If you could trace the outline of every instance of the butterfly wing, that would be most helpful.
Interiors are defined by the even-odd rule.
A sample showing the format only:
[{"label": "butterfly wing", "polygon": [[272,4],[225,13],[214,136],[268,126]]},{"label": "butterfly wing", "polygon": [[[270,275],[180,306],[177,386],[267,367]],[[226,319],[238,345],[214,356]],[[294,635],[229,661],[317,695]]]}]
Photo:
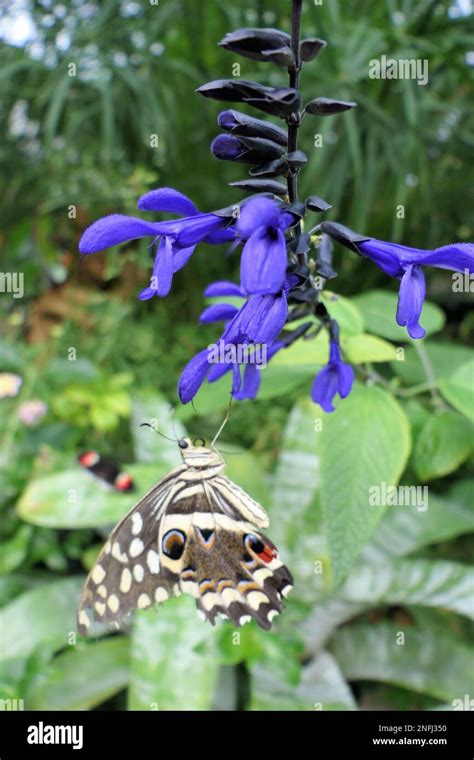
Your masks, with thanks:
[{"label": "butterfly wing", "polygon": [[91,623],[88,610],[92,612],[93,619],[108,624],[114,623],[120,626],[126,616],[135,608],[146,608],[179,593],[179,576],[162,567],[158,545],[161,522],[168,503],[181,486],[180,475],[186,468],[182,466],[172,471],[149,491],[141,499],[114,529],[86,580],[78,609],[78,631],[86,636]]},{"label": "butterfly wing", "polygon": [[181,593],[193,595],[200,615],[213,623],[218,615],[229,618],[239,627],[254,618],[263,629],[270,629],[273,619],[284,607],[282,598],[291,590],[293,581],[289,569],[280,561],[275,545],[258,530],[268,525],[268,518],[262,507],[232,481],[221,475],[209,478],[189,477],[189,471],[185,465],[172,472],[147,493],[113,531],[85,583],[78,614],[78,629],[85,635],[90,625],[88,608],[98,622],[119,624],[135,608],[144,609]]},{"label": "butterfly wing", "polygon": [[[193,595],[201,617],[213,623],[218,615],[230,618],[238,627],[254,618],[262,628],[270,629],[273,619],[284,607],[282,599],[291,590],[293,579],[288,569],[279,558],[276,548],[269,539],[256,529],[255,522],[268,524],[268,519],[262,508],[238,487],[226,478],[212,478],[189,488],[170,503],[160,531],[165,552],[165,538],[179,532],[181,536],[181,551],[175,560],[163,557],[164,566],[180,578],[179,585],[181,592]],[[251,514],[253,523],[246,519]],[[225,489],[220,482],[225,480]]]}]

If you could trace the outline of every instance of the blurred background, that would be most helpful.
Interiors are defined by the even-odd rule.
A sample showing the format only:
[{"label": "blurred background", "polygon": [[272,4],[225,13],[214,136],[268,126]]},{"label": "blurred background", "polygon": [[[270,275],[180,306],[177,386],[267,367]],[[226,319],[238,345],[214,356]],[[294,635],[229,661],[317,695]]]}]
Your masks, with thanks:
[{"label": "blurred background", "polygon": [[[214,210],[243,197],[226,183],[245,178],[245,166],[216,161],[210,152],[220,105],[193,92],[207,80],[232,77],[232,64],[239,62],[242,78],[286,86],[286,70],[236,57],[216,45],[226,32],[245,25],[290,28],[290,0],[162,0],[158,2],[19,1],[0,4],[0,80],[1,272],[24,274],[24,297],[1,291],[0,386],[0,704],[7,708],[21,699],[26,709],[456,709],[472,691],[473,542],[472,422],[474,381],[472,283],[455,292],[450,272],[427,272],[429,300],[421,318],[428,337],[415,345],[395,323],[396,287],[378,268],[340,248],[335,251],[337,277],[325,305],[340,322],[346,356],[356,366],[358,382],[350,398],[328,417],[308,400],[312,379],[328,354],[323,335],[267,368],[258,401],[236,404],[222,439],[231,476],[269,509],[272,537],[297,580],[286,611],[269,635],[252,624],[236,633],[227,623],[211,628],[197,620],[192,599],[176,599],[156,611],[136,615],[129,632],[76,641],[74,615],[81,584],[106,534],[139,495],[178,461],[177,447],[138,427],[143,420],[157,419],[163,431],[212,436],[224,418],[229,382],[204,387],[192,408],[177,408],[176,382],[187,359],[218,336],[213,327],[197,325],[205,287],[211,280],[237,278],[238,258],[204,245],[176,277],[169,298],[140,303],[138,293],[148,280],[151,262],[146,240],[78,260],[77,243],[84,228],[105,213],[136,213],[136,199],[150,188],[170,185],[189,195],[201,210]],[[304,99],[320,96],[357,101],[359,108],[338,116],[303,121],[299,146],[310,158],[300,180],[300,195],[317,194],[333,205],[327,216],[371,236],[426,249],[472,238],[474,115],[472,104],[474,45],[470,0],[333,0],[320,6],[305,2],[303,36],[327,39],[328,47],[302,70]],[[75,460],[87,448],[114,455],[135,480],[137,494],[121,494],[88,477]],[[382,57],[428,59],[429,82],[369,79],[369,60]],[[428,487],[429,506],[368,507],[368,488],[382,482]],[[314,148],[315,134],[322,134],[323,148]]]}]

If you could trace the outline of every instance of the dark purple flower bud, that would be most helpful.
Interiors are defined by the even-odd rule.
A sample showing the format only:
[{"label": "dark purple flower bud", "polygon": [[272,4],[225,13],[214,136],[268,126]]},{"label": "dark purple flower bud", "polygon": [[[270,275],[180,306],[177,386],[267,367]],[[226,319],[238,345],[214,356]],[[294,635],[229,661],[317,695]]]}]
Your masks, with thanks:
[{"label": "dark purple flower bud", "polygon": [[286,196],[288,192],[287,185],[270,179],[248,179],[230,183],[228,184],[232,187],[235,187],[239,189],[256,193],[269,193],[281,196]]},{"label": "dark purple flower bud", "polygon": [[[268,54],[283,48],[292,53],[291,48],[291,39],[290,35],[279,30],[267,28],[262,29],[256,28],[244,28],[226,34],[219,44],[226,49],[248,58],[259,61],[264,61],[269,60]],[[294,61],[291,54],[290,63]],[[284,63],[281,65],[289,65],[289,63]]]},{"label": "dark purple flower bud", "polygon": [[227,110],[220,113],[218,117],[218,123],[221,128],[234,134],[251,137],[261,137],[265,139],[270,140],[286,147],[287,143],[287,132],[278,126],[266,121],[260,120],[238,111],[232,110]]},{"label": "dark purple flower bud", "polygon": [[284,151],[283,147],[271,141],[262,138],[238,137],[234,135],[224,134],[215,138],[211,146],[211,150],[216,158],[223,160],[233,160],[245,163],[261,163],[280,156]]},{"label": "dark purple flower bud", "polygon": [[319,53],[326,45],[326,41],[316,38],[311,38],[303,40],[300,44],[300,57],[303,62],[308,62],[314,59]]},{"label": "dark purple flower bud", "polygon": [[304,112],[309,114],[321,116],[337,114],[346,110],[351,109],[357,106],[357,103],[353,102],[341,101],[322,97],[311,100],[305,107]]}]

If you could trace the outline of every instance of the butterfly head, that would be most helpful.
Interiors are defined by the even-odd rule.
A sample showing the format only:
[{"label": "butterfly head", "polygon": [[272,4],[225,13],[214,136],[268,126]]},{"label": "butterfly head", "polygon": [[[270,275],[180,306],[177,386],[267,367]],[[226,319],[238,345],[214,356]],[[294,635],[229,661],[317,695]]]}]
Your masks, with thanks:
[{"label": "butterfly head", "polygon": [[179,440],[178,443],[183,461],[187,466],[195,468],[209,468],[222,467],[226,464],[216,449],[205,447],[205,442],[202,438],[198,438],[193,441],[187,437]]}]

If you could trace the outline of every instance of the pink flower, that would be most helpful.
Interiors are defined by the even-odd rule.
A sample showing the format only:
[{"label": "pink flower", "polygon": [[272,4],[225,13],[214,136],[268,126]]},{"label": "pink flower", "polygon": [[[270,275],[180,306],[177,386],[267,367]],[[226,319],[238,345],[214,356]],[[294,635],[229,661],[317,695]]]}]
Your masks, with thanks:
[{"label": "pink flower", "polygon": [[21,403],[18,409],[17,414],[22,423],[28,426],[33,426],[47,413],[47,406],[43,401],[35,399]]}]

